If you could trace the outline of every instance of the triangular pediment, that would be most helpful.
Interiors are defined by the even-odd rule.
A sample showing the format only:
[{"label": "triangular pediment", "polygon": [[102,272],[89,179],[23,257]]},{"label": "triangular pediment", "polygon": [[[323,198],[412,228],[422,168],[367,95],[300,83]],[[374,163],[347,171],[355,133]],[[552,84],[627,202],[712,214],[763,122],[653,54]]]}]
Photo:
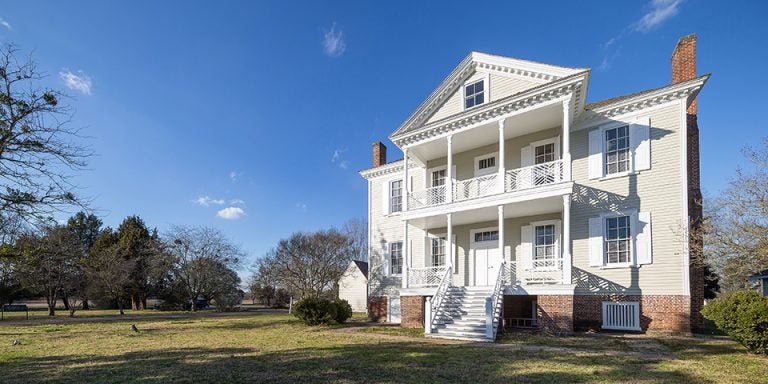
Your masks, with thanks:
[{"label": "triangular pediment", "polygon": [[490,103],[531,89],[583,71],[584,69],[561,67],[523,60],[472,52],[460,63],[404,123],[393,133],[391,137],[416,130],[423,126],[455,115],[464,111],[464,99],[462,91],[462,86],[475,80],[486,79],[485,85],[487,93],[485,103]]}]

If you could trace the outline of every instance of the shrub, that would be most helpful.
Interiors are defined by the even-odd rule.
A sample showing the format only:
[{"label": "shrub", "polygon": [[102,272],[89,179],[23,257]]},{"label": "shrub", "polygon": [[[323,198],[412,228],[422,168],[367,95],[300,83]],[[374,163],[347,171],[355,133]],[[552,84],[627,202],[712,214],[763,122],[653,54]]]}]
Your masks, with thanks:
[{"label": "shrub", "polygon": [[339,323],[343,323],[351,317],[353,313],[350,305],[347,300],[342,299],[334,301],[336,308],[336,315],[334,320]]},{"label": "shrub", "polygon": [[752,290],[741,290],[719,299],[714,300],[703,308],[702,313],[707,319],[714,321],[717,326],[735,340],[743,345],[751,352],[764,354],[768,352],[768,298],[764,297]]},{"label": "shrub", "polygon": [[301,300],[294,304],[293,310],[296,317],[302,320],[305,324],[310,325],[329,324],[336,320],[337,314],[337,306],[332,302],[330,300],[312,297],[308,297]]}]

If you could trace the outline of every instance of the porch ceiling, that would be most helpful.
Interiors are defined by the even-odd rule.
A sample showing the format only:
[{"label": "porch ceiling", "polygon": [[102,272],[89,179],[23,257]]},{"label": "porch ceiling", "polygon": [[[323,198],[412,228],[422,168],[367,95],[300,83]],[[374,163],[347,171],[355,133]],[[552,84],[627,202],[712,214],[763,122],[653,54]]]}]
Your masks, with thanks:
[{"label": "porch ceiling", "polygon": [[[542,130],[562,126],[562,103],[559,102],[506,118],[505,123],[505,140]],[[455,154],[486,145],[498,143],[498,123],[493,121],[453,135],[453,153]],[[439,138],[428,142],[409,147],[409,157],[422,163],[431,160],[447,156],[447,144],[445,138]]]},{"label": "porch ceiling", "polygon": [[[561,195],[528,201],[504,204],[504,214],[505,218],[510,218],[521,217],[552,213],[561,212],[563,208],[563,201]],[[498,220],[498,215],[497,206],[490,206],[490,207],[454,212],[452,214],[452,222],[453,226],[492,221]],[[439,214],[437,215],[409,220],[409,224],[424,228],[441,228],[447,226],[447,219],[445,214]]]}]

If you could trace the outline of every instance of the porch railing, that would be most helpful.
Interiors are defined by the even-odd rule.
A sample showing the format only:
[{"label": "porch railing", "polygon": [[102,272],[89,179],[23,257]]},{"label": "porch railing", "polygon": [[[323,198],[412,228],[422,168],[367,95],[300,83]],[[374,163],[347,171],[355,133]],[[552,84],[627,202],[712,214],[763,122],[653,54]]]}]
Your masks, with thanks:
[{"label": "porch railing", "polygon": [[446,202],[446,186],[444,185],[424,189],[420,191],[410,192],[409,207],[414,209],[442,204]]},{"label": "porch railing", "polygon": [[[501,187],[498,183],[504,183],[504,192],[511,192],[528,189],[564,181],[564,164],[562,160],[556,160],[550,162],[509,170],[504,175],[504,180],[499,180],[499,174],[495,173],[464,180],[456,180],[453,189],[453,201],[462,201],[501,193]],[[410,192],[408,200],[409,209],[416,209],[449,203],[446,185],[443,185]]]},{"label": "porch railing", "polygon": [[505,177],[505,191],[509,192],[527,189],[543,185],[557,183],[563,181],[563,160],[556,160],[549,162],[507,171]]},{"label": "porch railing", "polygon": [[452,269],[449,265],[446,269],[440,280],[439,284],[436,288],[434,295],[430,298],[428,298],[425,304],[425,333],[429,334],[432,333],[434,322],[448,289],[452,284]]},{"label": "porch railing", "polygon": [[496,334],[500,321],[497,321],[494,326],[494,321],[499,319],[501,313],[502,297],[502,289],[504,285],[505,275],[505,264],[503,260],[499,265],[498,272],[495,278],[495,282],[492,296],[486,298],[485,308],[486,322],[486,338],[493,340],[495,340]]},{"label": "porch railing", "polygon": [[563,273],[563,258],[556,258],[554,259],[542,259],[530,260],[526,262],[517,261],[513,261],[508,264],[507,279],[507,285],[536,284],[558,284],[562,283]]},{"label": "porch railing", "polygon": [[456,201],[460,201],[499,193],[497,185],[498,174],[494,173],[465,180],[456,180],[454,197]]},{"label": "porch railing", "polygon": [[437,267],[415,268],[408,269],[408,287],[435,287],[439,286],[447,268],[446,266],[435,266]]}]

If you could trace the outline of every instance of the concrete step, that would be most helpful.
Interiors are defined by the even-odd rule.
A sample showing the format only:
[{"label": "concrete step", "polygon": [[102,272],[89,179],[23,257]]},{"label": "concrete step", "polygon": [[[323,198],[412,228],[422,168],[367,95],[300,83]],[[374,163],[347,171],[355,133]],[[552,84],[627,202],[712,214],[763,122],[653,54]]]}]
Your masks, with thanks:
[{"label": "concrete step", "polygon": [[484,332],[470,332],[447,330],[438,330],[428,335],[429,337],[445,338],[462,340],[484,342],[492,342],[493,340],[486,338]]}]

